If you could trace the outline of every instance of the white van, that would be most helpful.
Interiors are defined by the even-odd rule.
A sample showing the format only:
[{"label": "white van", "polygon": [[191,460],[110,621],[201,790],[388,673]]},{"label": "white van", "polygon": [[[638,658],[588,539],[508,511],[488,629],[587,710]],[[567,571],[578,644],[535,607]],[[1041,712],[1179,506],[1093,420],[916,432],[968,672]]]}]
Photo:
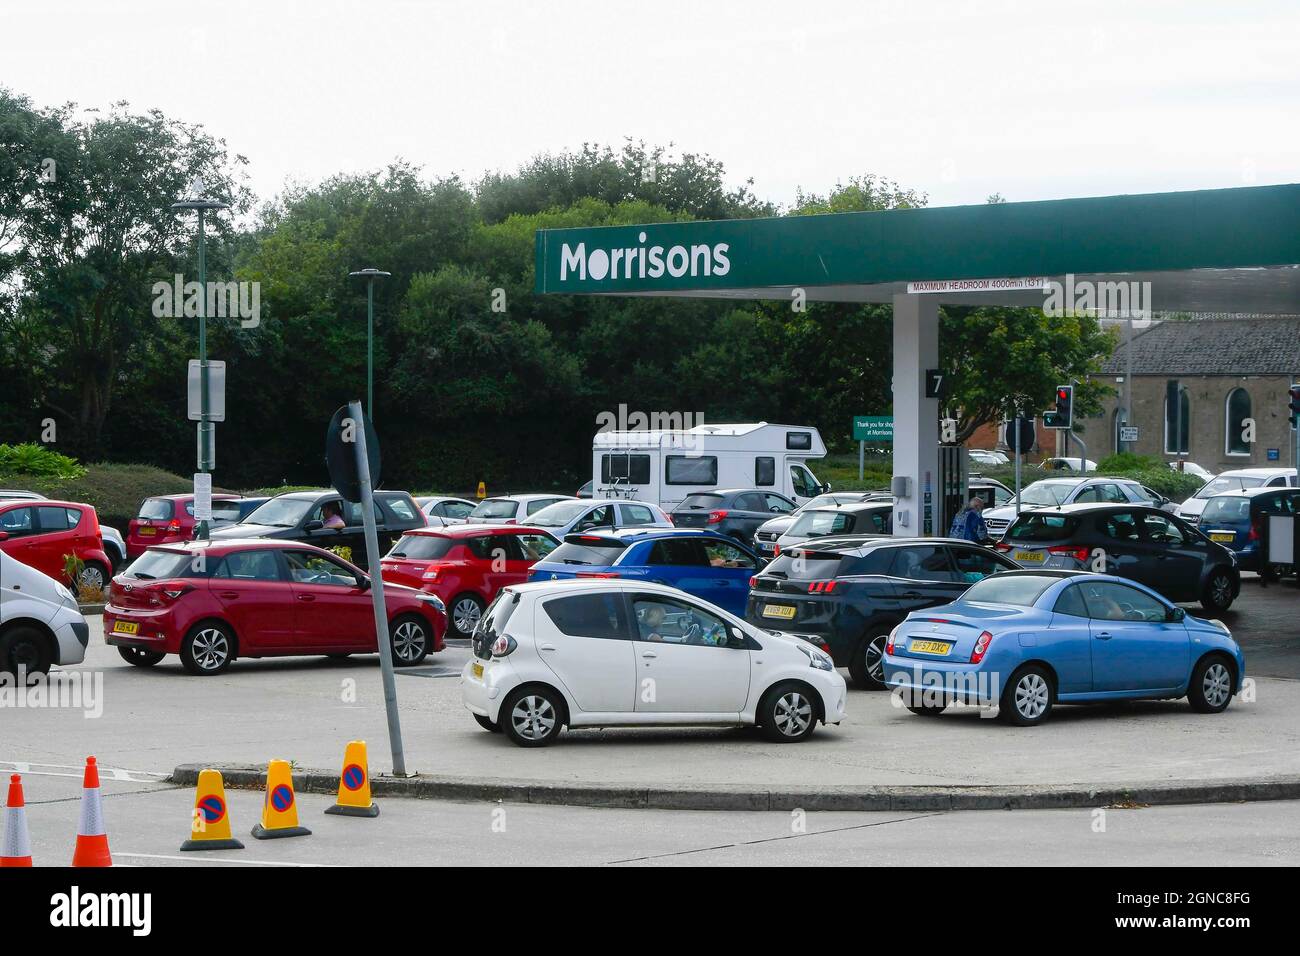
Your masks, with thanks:
[{"label": "white van", "polygon": [[754,488],[779,492],[801,505],[831,488],[817,479],[807,461],[825,457],[826,449],[817,428],[760,422],[747,424],[708,424],[682,430],[610,430],[598,432],[593,439],[593,496],[649,501],[669,512],[691,493],[720,488]]},{"label": "white van", "polygon": [[70,590],[56,580],[0,551],[0,673],[16,673],[20,666],[28,673],[46,673],[52,664],[67,665],[83,662],[89,637],[89,628]]},{"label": "white van", "polygon": [[1228,470],[1209,480],[1192,496],[1183,501],[1177,508],[1177,515],[1192,524],[1197,524],[1210,498],[1215,494],[1257,487],[1295,487],[1300,484],[1296,468],[1274,467],[1257,467]]}]

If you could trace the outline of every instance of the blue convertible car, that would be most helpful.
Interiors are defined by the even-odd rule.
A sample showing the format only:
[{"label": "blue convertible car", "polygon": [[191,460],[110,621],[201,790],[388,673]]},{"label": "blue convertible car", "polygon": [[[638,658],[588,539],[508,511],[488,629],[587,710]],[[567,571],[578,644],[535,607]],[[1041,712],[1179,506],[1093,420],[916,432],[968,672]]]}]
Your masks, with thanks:
[{"label": "blue convertible car", "polygon": [[912,613],[889,635],[884,663],[887,686],[897,689],[912,713],[935,716],[955,701],[998,707],[999,716],[1018,725],[1036,725],[1046,720],[1055,703],[1082,703],[1141,698],[1160,699],[1187,697],[1195,712],[1221,713],[1240,688],[1245,664],[1243,652],[1223,623],[1194,618],[1142,585],[1115,576],[1069,571],[1015,571],[996,574],[972,586],[954,603]]}]

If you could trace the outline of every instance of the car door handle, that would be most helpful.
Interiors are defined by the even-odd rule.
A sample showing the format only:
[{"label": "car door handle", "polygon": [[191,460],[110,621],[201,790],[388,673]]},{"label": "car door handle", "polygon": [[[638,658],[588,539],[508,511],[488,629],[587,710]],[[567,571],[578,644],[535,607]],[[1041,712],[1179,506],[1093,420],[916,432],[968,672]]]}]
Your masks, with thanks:
[{"label": "car door handle", "polygon": [[219,597],[226,599],[235,599],[239,597],[239,592],[229,591],[220,591],[218,593]]},{"label": "car door handle", "polygon": [[555,651],[556,649],[555,645],[548,643],[540,645],[540,649],[544,651]]},{"label": "car door handle", "polygon": [[1097,639],[1102,640],[1110,640],[1113,635],[1109,632],[1100,632],[1095,635]]},{"label": "car door handle", "polygon": [[315,596],[308,594],[297,594],[297,600],[307,602],[311,602],[315,601]]},{"label": "car door handle", "polygon": [[643,651],[641,656],[644,658],[657,658],[657,652],[646,650],[648,651]]},{"label": "car door handle", "polygon": [[903,598],[914,599],[921,598],[924,596],[922,593],[914,591],[905,592],[899,596]]}]

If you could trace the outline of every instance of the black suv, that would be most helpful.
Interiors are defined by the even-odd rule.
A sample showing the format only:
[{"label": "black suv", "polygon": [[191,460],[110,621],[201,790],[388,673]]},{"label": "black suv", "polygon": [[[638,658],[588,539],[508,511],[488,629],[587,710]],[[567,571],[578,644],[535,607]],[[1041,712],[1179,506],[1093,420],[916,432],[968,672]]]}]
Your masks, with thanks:
[{"label": "black suv", "polygon": [[1050,509],[1022,513],[1008,528],[995,547],[1024,567],[1093,571],[1131,579],[1154,589],[1172,603],[1199,601],[1211,613],[1226,611],[1240,592],[1240,575],[1234,554],[1182,519],[1158,508],[1133,504],[1072,504]]},{"label": "black suv", "polygon": [[[270,538],[308,543],[327,549],[348,548],[351,553],[343,555],[364,570],[368,567],[360,505],[344,501],[337,491],[287,492],[269,499],[240,522],[212,531],[212,540],[248,538]],[[375,491],[374,496],[380,555],[386,554],[405,531],[426,526],[426,519],[409,493],[398,491]],[[328,508],[342,516],[344,524],[338,528],[325,527],[325,513]]]},{"label": "black suv", "polygon": [[847,667],[856,687],[883,689],[882,657],[889,632],[910,612],[955,601],[974,583],[993,573],[1020,569],[1018,565],[994,551],[967,541],[943,538],[851,538],[821,539],[781,554],[753,579],[746,611],[746,620],[765,629],[795,634],[826,648],[837,666]]},{"label": "black suv", "polygon": [[775,517],[791,514],[797,507],[794,502],[780,494],[756,489],[721,489],[691,493],[670,514],[675,526],[685,528],[704,528],[732,537],[747,548],[753,547],[753,537],[759,526]]}]

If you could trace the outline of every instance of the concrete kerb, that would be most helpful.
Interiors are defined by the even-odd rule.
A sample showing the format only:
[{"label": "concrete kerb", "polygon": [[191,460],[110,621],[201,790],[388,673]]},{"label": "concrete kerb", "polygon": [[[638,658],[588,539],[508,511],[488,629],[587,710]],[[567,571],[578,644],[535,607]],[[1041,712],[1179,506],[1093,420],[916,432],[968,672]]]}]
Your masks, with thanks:
[{"label": "concrete kerb", "polygon": [[[678,788],[588,785],[419,775],[405,778],[375,775],[370,779],[374,796],[597,807],[696,810],[807,810],[923,812],[927,811],[1095,808],[1111,806],[1197,804],[1300,799],[1300,775],[1250,779],[1147,782],[1091,788],[1079,785],[1039,786],[766,788],[758,787],[700,787]],[[221,771],[226,786],[237,789],[264,789],[266,781],[265,767],[216,763],[178,765],[168,780],[180,786],[195,786],[199,771],[210,766]],[[298,792],[333,794],[338,790],[338,773],[332,770],[296,769],[291,776]]]}]

